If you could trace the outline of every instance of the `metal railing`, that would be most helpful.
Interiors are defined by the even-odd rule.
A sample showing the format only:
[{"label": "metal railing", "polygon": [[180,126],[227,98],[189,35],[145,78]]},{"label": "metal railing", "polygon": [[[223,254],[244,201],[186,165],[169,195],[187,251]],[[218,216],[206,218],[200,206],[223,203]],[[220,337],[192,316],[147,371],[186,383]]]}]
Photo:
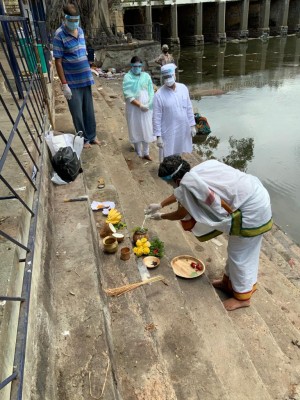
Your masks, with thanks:
[{"label": "metal railing", "polygon": [[[0,148],[2,152],[0,163],[0,180],[1,184],[0,199],[0,205],[1,211],[8,208],[14,210],[20,209],[26,211],[30,221],[27,238],[20,240],[18,232],[14,234],[6,231],[1,224],[0,235],[3,239],[12,243],[19,249],[18,254],[24,254],[24,257],[19,259],[19,264],[24,265],[22,289],[21,293],[13,293],[7,297],[0,293],[0,302],[18,302],[20,306],[14,360],[11,366],[11,374],[3,379],[0,383],[0,398],[2,389],[11,383],[10,400],[21,400],[22,396],[29,309],[32,271],[37,220],[37,214],[39,203],[42,153],[45,128],[47,116],[52,120],[49,99],[45,81],[49,76],[49,69],[42,42],[45,42],[45,30],[42,29],[44,21],[34,21],[32,25],[26,16],[9,16],[4,13],[3,1],[0,0],[0,20],[4,37],[0,39],[1,53],[0,64],[0,118],[1,122],[0,137]],[[29,200],[20,195],[15,187],[16,179],[20,174],[34,193]]]}]

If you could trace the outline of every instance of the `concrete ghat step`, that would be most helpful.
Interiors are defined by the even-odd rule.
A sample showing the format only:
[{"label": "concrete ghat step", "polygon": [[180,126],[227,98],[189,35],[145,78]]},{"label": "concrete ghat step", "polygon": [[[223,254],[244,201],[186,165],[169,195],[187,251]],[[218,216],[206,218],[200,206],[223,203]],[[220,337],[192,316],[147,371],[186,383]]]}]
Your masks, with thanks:
[{"label": "concrete ghat step", "polygon": [[97,265],[95,257],[94,242],[91,230],[90,209],[87,202],[78,202],[64,203],[65,198],[82,196],[85,192],[82,174],[73,183],[63,186],[55,187],[54,198],[54,221],[52,245],[56,247],[56,258],[49,263],[49,276],[53,277],[49,283],[53,309],[51,313],[54,317],[54,336],[53,341],[57,350],[55,358],[55,368],[57,388],[56,398],[67,399],[87,399],[91,394],[100,393],[105,385],[105,396],[110,399],[118,399],[117,390],[115,386],[109,356],[109,350],[105,327],[105,305],[99,294],[97,275]]},{"label": "concrete ghat step", "polygon": [[[151,315],[151,319],[157,327],[158,341],[157,339],[158,352],[162,354],[161,360],[165,360],[177,397],[182,398],[197,399],[198,394],[207,399],[226,398],[226,392],[233,396],[232,380],[228,379],[228,370],[222,365],[226,384],[219,382],[219,378],[214,371],[216,367],[211,364],[211,351],[204,345],[205,341],[201,336],[201,329],[198,328],[199,318],[192,318],[175,280],[166,256],[160,270],[166,276],[172,291],[164,289],[159,290],[157,286],[144,289],[150,298],[149,302]],[[123,348],[130,349],[131,363],[136,361],[140,364],[138,353],[134,350],[137,339],[132,341],[129,336],[136,335],[139,330],[135,322],[131,321],[130,316],[128,318],[131,329],[126,337],[122,339]],[[124,182],[116,182],[122,205],[129,201],[122,201],[122,196],[130,196],[132,180],[125,169],[122,177],[117,172],[118,178]],[[116,310],[113,315],[112,332],[116,348],[115,357],[117,357],[119,346],[118,341],[120,337],[118,326],[128,327],[123,316]],[[248,394],[246,398],[250,398],[255,390],[255,380],[259,381],[257,393],[264,392],[263,386],[249,359],[246,376],[252,375],[251,386],[249,380]],[[123,358],[116,358],[119,372],[125,381],[130,381],[133,386],[131,376],[135,371],[135,378],[140,372],[139,368],[131,372],[127,365],[125,369]],[[148,307],[146,299],[137,299],[126,306],[118,306],[122,309],[126,309],[127,317],[133,306],[139,310],[143,306]],[[138,211],[143,211],[138,208],[134,210],[130,209],[126,213],[126,221],[134,219]],[[190,252],[186,244],[182,249],[176,246],[171,253],[171,257],[176,254]],[[220,309],[221,315],[224,315],[225,311],[216,297],[209,283],[205,281],[213,295],[215,302]],[[107,273],[103,272],[106,277],[103,282],[114,282],[117,286],[118,280],[107,277]],[[139,190],[135,187],[135,203],[139,197]],[[235,389],[237,397],[240,389],[240,383]],[[113,268],[105,268],[111,276]],[[172,239],[172,243],[178,239],[177,233]],[[193,300],[200,302],[199,294]],[[229,350],[229,358],[235,359]],[[133,381],[142,383],[141,378]],[[110,159],[105,157],[105,161],[110,163]],[[238,374],[232,369],[235,378]],[[127,189],[122,191],[124,183]],[[195,382],[201,381],[200,387]],[[203,346],[198,346],[200,340]],[[266,392],[264,398],[269,398]],[[247,388],[243,389],[247,395]],[[139,343],[143,342],[140,336]],[[223,339],[222,344],[226,348]],[[227,386],[230,380],[230,387]],[[169,230],[173,231],[169,225]],[[227,331],[231,329],[226,327]],[[134,292],[131,296],[135,296]]]},{"label": "concrete ghat step", "polygon": [[[166,287],[161,283],[154,284],[144,289],[139,289],[115,299],[108,299],[110,315],[109,314],[113,347],[112,349],[115,367],[115,372],[120,390],[124,399],[131,398],[129,394],[134,393],[136,397],[142,392],[148,399],[171,399],[180,398],[198,399],[198,394],[202,394],[201,398],[210,399],[228,398],[214,370],[212,363],[206,357],[207,353],[202,346],[198,346],[199,336],[187,337],[185,341],[186,347],[175,353],[175,349],[171,345],[171,332],[176,335],[186,336],[186,328],[190,332],[196,331],[190,319],[187,315],[179,293],[174,297],[174,304],[170,301],[171,284],[176,284],[173,273],[169,270],[170,278],[170,286]],[[140,278],[134,258],[125,263],[113,255],[108,256],[102,255],[103,265],[100,272],[102,285],[107,288],[120,286],[130,282],[139,281]],[[151,305],[155,303],[160,304],[168,301],[170,314],[175,308],[181,312],[172,323],[172,328],[163,342],[165,347],[160,346],[160,335],[165,333],[159,321],[155,321],[152,314],[149,310],[149,297]],[[109,184],[108,191],[101,191],[101,196],[109,195],[112,200],[116,201],[117,207],[121,208],[116,194],[113,198],[112,186]],[[128,186],[131,177],[122,176]],[[108,160],[103,157],[99,167],[100,172],[102,163]],[[175,371],[169,369],[175,360]],[[201,382],[202,391],[195,382]],[[130,245],[127,238],[124,245]],[[167,299],[163,299],[161,294],[166,295]],[[206,398],[201,392],[205,389]],[[125,163],[125,171],[129,169]],[[182,342],[178,337],[176,342]],[[182,363],[185,368],[179,368]],[[91,198],[95,195],[91,191]],[[162,321],[166,319],[165,313]],[[149,325],[150,331],[146,330]],[[195,361],[190,363],[191,358]],[[189,341],[190,346],[186,346]],[[128,218],[126,214],[126,223]]]},{"label": "concrete ghat step", "polygon": [[289,280],[291,282],[300,290],[300,282],[299,278],[300,272],[300,248],[290,239],[281,231],[275,225],[272,231],[272,235],[265,235],[265,238],[263,250],[267,256]]},{"label": "concrete ghat step", "polygon": [[[186,338],[188,333],[188,344],[198,343],[194,347],[197,349],[200,337],[203,344],[208,340],[205,353],[207,362],[211,362],[212,353],[220,366],[214,363],[214,369],[219,368],[218,375],[227,393],[230,393],[231,398],[238,398],[238,393],[240,393],[240,382],[246,380],[244,391],[245,391],[247,398],[253,398],[253,391],[263,395],[266,400],[269,396],[265,389],[250,360],[247,352],[244,352],[243,346],[237,345],[236,343],[240,343],[229,320],[225,311],[210,284],[206,281],[208,295],[205,299],[212,297],[212,300],[215,305],[217,314],[212,318],[211,315],[207,316],[209,323],[199,323],[199,314],[196,312],[194,316],[189,308],[185,306],[185,302],[179,302],[185,292],[181,293],[180,285],[175,284],[174,288],[164,301],[157,300],[157,305],[154,309],[154,298],[150,304],[152,317],[156,320],[160,327],[157,330],[161,340],[165,339],[161,345],[165,358],[169,345],[172,349],[172,341],[170,338],[170,343],[166,342],[166,338],[173,336],[173,343],[176,343],[175,333],[178,332],[178,336],[182,331],[182,324],[184,327],[184,331],[181,335]],[[134,185],[126,164],[124,165],[120,164],[120,169],[111,171],[111,175],[113,183],[117,187],[121,202],[126,215],[126,222],[136,220],[139,214],[142,219],[144,204],[149,201],[142,196],[140,198],[139,188]],[[180,240],[181,231],[175,232],[174,225],[168,223],[160,227],[159,237],[165,237],[167,232],[172,239],[171,243],[167,242],[169,246],[174,245],[170,255],[176,255],[180,252],[191,251],[184,239],[182,240],[183,244],[180,248],[177,244]],[[188,397],[182,397],[180,390],[186,390],[186,384],[189,374],[179,381],[178,372],[175,367],[174,358],[174,352],[168,352],[168,365],[170,369],[170,374],[178,384],[174,387],[180,392],[179,398],[191,398],[191,393],[196,396],[197,392],[192,392],[193,385],[189,387],[189,392],[185,392]],[[113,148],[113,153],[120,151],[119,142],[116,140],[113,145],[109,145],[102,149],[102,159],[106,165],[113,165],[113,154],[109,154],[109,148]],[[228,379],[228,360],[243,360],[243,366],[245,363],[245,359],[248,359],[246,371],[241,368],[238,373],[234,368],[230,368],[232,375],[232,379]],[[176,351],[181,364],[181,371],[184,365],[187,371],[190,371],[190,364],[186,355],[186,349],[190,347],[182,345]],[[223,332],[218,334],[220,328],[213,325],[221,320],[224,325],[224,330],[231,332],[231,339],[229,340],[230,335],[225,335],[225,340]],[[170,313],[178,310],[179,315],[184,320],[179,326],[176,318],[170,320]],[[224,349],[229,349],[225,363],[221,363],[220,356],[220,349]],[[144,169],[150,166],[142,162],[138,171],[140,177],[144,176]],[[164,274],[170,275],[171,283],[174,276],[167,263],[164,269]],[[135,195],[135,203],[139,205],[133,211],[130,200],[133,192]],[[148,181],[148,187],[156,186],[155,185],[145,171],[145,177]],[[214,328],[213,335],[211,329],[207,329],[205,339],[202,331],[204,324],[210,328]],[[199,354],[199,350],[195,350],[197,356],[192,360],[203,360],[204,356]],[[193,300],[200,303],[198,290],[196,290]],[[236,336],[235,347],[232,345],[232,336]],[[202,314],[207,315],[207,310],[203,304],[204,309]],[[215,337],[212,344],[210,341],[210,335]],[[191,321],[183,318],[186,313]],[[192,332],[196,332],[196,343]],[[203,387],[209,387],[209,381]],[[158,293],[159,297],[165,294],[164,293]],[[155,187],[151,191],[155,195]],[[181,339],[179,343],[184,343]],[[183,306],[183,312],[180,310]],[[171,304],[170,308],[167,304]],[[239,379],[235,378],[239,375]]]},{"label": "concrete ghat step", "polygon": [[262,254],[260,264],[259,287],[263,286],[263,287],[268,293],[272,302],[274,302],[280,310],[284,312],[286,317],[297,330],[300,331],[300,291],[278,270],[279,269]]},{"label": "concrete ghat step", "polygon": [[[268,332],[266,342],[271,344],[271,346],[264,346],[265,349],[271,350],[264,353],[268,354],[267,363],[273,359],[275,363],[279,360],[285,362],[281,362],[282,365],[284,365],[278,373],[279,377],[282,376],[282,380],[285,380],[285,384],[283,388],[277,387],[275,384],[274,386],[272,380],[268,379],[268,374],[261,374],[269,388],[272,386],[271,392],[273,396],[279,396],[283,393],[288,393],[288,389],[287,391],[286,388],[289,384],[294,385],[297,380],[297,376],[295,379],[290,372],[291,370],[287,358],[279,348],[276,348],[276,351],[272,351],[273,346],[277,346],[276,345],[274,338],[268,330],[265,322],[256,315],[259,322],[258,325],[260,325],[264,330]],[[268,370],[262,362],[257,363],[258,370],[262,369],[262,373],[263,372]],[[150,190],[151,200],[153,201],[157,201],[159,197],[151,197],[156,196],[155,191]],[[221,263],[223,263],[224,258],[220,250],[218,260]],[[156,177],[156,172],[153,168],[148,172],[154,177]],[[250,343],[255,343],[255,331],[251,337]],[[255,353],[249,345],[251,357],[253,355],[252,359],[256,358],[254,355]],[[144,165],[138,169],[138,173],[140,176],[143,169],[144,169]],[[290,325],[287,330],[288,331],[292,329],[292,334],[295,333]],[[276,307],[271,313],[276,315]],[[280,339],[279,343],[284,349],[285,343],[280,343]],[[154,185],[161,186],[156,180]],[[281,336],[288,337],[291,337],[285,333],[285,334]],[[133,169],[132,173],[137,172]],[[148,181],[148,188],[150,185]],[[165,189],[161,187],[162,191]],[[275,323],[273,326],[277,326]],[[288,326],[290,324],[284,324]],[[276,332],[274,332],[274,333],[276,337]]]}]

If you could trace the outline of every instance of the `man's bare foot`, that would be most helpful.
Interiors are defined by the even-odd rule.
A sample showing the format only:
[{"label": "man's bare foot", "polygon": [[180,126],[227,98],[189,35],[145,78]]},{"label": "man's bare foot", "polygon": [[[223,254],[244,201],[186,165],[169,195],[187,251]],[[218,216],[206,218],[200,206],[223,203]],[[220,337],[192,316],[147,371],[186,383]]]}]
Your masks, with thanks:
[{"label": "man's bare foot", "polygon": [[232,294],[232,289],[231,291],[225,283],[224,283],[223,279],[217,279],[212,282],[212,284],[214,288],[222,291],[228,294]]},{"label": "man's bare foot", "polygon": [[90,142],[91,144],[96,145],[100,145],[101,143],[96,137],[94,140]]},{"label": "man's bare foot", "polygon": [[91,144],[87,142],[88,143],[84,143],[83,147],[86,148],[91,148]]},{"label": "man's bare foot", "polygon": [[232,311],[241,308],[250,306],[250,300],[242,301],[238,300],[234,298],[230,298],[228,299],[223,301],[223,304],[224,306],[227,311]]}]

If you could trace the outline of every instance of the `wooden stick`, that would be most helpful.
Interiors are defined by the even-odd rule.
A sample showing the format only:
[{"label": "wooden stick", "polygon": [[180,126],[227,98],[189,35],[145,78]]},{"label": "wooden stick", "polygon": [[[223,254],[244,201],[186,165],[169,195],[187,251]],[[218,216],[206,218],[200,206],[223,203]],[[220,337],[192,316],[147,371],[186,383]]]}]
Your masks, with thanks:
[{"label": "wooden stick", "polygon": [[129,284],[119,287],[111,289],[106,289],[105,292],[107,295],[112,296],[119,296],[132,290],[143,285],[158,281],[164,280],[165,279],[162,275],[158,275],[160,276],[153,277],[140,282],[136,282],[131,284]]}]

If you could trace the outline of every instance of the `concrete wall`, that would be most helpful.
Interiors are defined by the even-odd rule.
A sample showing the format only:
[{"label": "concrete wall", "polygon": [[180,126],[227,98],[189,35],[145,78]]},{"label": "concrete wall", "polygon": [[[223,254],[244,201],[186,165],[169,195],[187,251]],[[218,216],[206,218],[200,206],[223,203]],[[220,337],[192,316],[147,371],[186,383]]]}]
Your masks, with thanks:
[{"label": "concrete wall", "polygon": [[157,57],[161,52],[161,48],[159,43],[148,42],[141,43],[136,43],[128,44],[121,46],[111,46],[107,49],[95,50],[95,58],[97,62],[101,65],[102,69],[106,70],[110,68],[115,68],[118,70],[126,68],[129,64],[132,57],[135,55],[139,56],[145,63]]}]

